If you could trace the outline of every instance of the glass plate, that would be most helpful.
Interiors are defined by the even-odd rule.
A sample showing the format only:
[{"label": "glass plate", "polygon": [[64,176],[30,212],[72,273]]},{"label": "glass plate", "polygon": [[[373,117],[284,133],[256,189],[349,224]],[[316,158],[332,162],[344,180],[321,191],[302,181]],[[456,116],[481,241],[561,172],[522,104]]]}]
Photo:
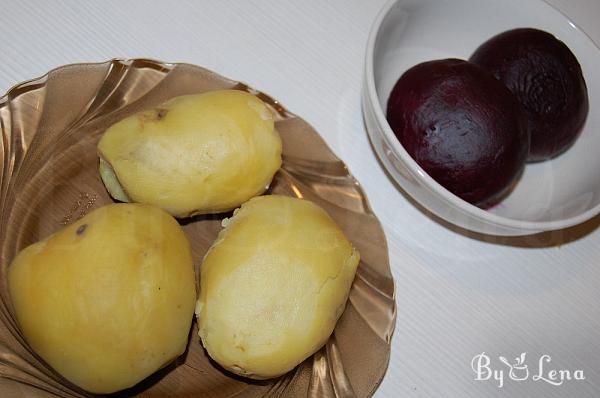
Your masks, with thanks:
[{"label": "glass plate", "polygon": [[[172,64],[143,59],[63,66],[53,70],[43,77],[14,86],[0,101],[0,120],[2,132],[0,215],[0,396],[21,397],[59,396],[78,397],[89,395],[62,378],[30,350],[18,329],[12,310],[6,282],[7,267],[18,251],[76,220],[95,208],[112,202],[99,177],[96,145],[104,130],[113,123],[140,110],[155,106],[172,97],[217,89],[232,88],[249,91],[267,103],[276,115],[276,127],[283,140],[283,166],[272,182],[271,192],[309,199],[325,208],[361,252],[361,260],[346,309],[326,346],[285,376],[267,381],[254,381],[235,376],[223,370],[209,359],[200,342],[194,322],[187,351],[176,361],[118,396],[166,397],[202,396],[206,398],[237,397],[362,397],[372,395],[384,375],[390,355],[390,341],[395,323],[394,283],[390,271],[385,237],[381,226],[369,207],[366,196],[345,166],[330,150],[314,129],[300,118],[290,113],[272,98],[241,83],[229,80],[203,68],[187,64]],[[224,215],[200,216],[180,221],[192,245],[197,275],[201,259],[221,228],[220,221]]]}]

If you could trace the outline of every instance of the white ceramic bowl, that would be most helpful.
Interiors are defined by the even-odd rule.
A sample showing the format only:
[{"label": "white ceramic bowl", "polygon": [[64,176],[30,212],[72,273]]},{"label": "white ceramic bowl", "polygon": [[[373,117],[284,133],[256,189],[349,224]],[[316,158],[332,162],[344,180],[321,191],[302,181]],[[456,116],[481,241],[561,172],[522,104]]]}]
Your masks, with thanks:
[{"label": "white ceramic bowl", "polygon": [[[600,213],[600,114],[597,110],[600,99],[600,51],[587,36],[561,13],[541,0],[401,0],[388,3],[379,14],[373,25],[367,45],[363,93],[363,113],[368,133],[377,154],[386,168],[399,185],[420,204],[438,216],[462,228],[486,234],[510,236],[523,235],[566,228],[588,220]],[[432,179],[406,152],[394,135],[385,117],[387,100],[395,82],[409,68],[423,61],[446,58],[468,58],[479,45],[496,34],[516,27],[531,27],[548,31],[567,44],[580,62],[587,85],[589,98],[589,111],[584,129],[575,144],[566,152],[553,160],[527,165],[515,189],[499,204],[488,210],[483,210],[466,202],[448,191]]]}]

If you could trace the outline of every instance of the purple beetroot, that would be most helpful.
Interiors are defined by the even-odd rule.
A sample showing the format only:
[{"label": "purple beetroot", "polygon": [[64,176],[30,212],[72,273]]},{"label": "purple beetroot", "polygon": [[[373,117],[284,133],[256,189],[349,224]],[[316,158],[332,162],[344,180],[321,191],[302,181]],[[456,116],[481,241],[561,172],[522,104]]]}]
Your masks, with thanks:
[{"label": "purple beetroot", "polygon": [[481,207],[491,206],[507,193],[523,169],[529,150],[529,136],[525,118],[514,95],[487,70],[466,61],[455,59],[447,59],[422,63],[413,67],[403,74],[394,87],[387,104],[387,118],[395,134],[408,153],[431,177],[447,189],[464,200]]},{"label": "purple beetroot", "polygon": [[488,70],[514,93],[520,103],[528,121],[528,127],[531,137],[531,145],[528,161],[538,161],[548,159],[558,155],[570,147],[577,138],[584,124],[588,110],[588,101],[587,90],[580,66],[576,58],[565,44],[547,32],[530,28],[522,28],[507,31],[493,37],[481,45],[471,57],[470,61]]}]

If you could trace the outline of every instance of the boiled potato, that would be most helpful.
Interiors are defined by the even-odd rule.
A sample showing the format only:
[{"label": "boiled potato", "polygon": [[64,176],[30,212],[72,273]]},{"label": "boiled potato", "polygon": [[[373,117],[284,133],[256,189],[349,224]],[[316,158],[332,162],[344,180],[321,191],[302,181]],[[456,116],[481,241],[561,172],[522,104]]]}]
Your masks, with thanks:
[{"label": "boiled potato", "polygon": [[100,174],[110,194],[118,200],[151,204],[162,208],[178,218],[197,214],[217,213],[230,210],[267,189],[275,173],[281,166],[282,141],[274,128],[273,114],[259,98],[246,92],[235,90],[221,90],[202,94],[177,97],[155,108],[131,116],[110,127],[103,135],[98,145],[100,160]]},{"label": "boiled potato", "polygon": [[289,371],[324,345],[343,311],[359,261],[359,254],[325,211],[307,200],[271,195],[252,199],[235,212],[206,255],[201,266],[200,295],[196,309],[201,340],[209,355],[223,367],[239,375],[257,379],[276,377]]},{"label": "boiled potato", "polygon": [[44,360],[67,379],[86,390],[95,393],[109,393],[131,387],[183,353],[186,347],[196,299],[195,280],[189,243],[178,223],[163,210],[148,205],[132,204],[112,204],[96,210],[44,240],[29,246],[19,253],[8,269],[8,284],[16,317],[26,341]]}]

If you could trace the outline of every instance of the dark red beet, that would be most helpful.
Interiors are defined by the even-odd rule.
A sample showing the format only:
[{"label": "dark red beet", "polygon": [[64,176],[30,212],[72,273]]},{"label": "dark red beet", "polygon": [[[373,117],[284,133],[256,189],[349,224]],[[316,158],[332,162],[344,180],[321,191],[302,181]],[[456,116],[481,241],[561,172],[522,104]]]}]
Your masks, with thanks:
[{"label": "dark red beet", "polygon": [[529,150],[529,138],[524,117],[515,98],[507,88],[487,71],[466,61],[455,59],[448,59],[422,63],[413,67],[403,74],[394,87],[388,101],[387,118],[395,134],[405,149],[429,175],[448,190],[465,200],[481,207],[487,207],[495,203],[507,192],[522,170]]},{"label": "dark red beet", "polygon": [[539,161],[553,157],[561,153],[571,146],[578,136],[585,121],[588,110],[587,89],[579,63],[567,46],[552,35],[543,31],[529,28],[521,28],[508,31],[495,36],[480,46],[471,57],[470,61],[479,65],[490,71],[514,93],[521,104],[528,120],[528,126],[531,136],[529,161]]}]

